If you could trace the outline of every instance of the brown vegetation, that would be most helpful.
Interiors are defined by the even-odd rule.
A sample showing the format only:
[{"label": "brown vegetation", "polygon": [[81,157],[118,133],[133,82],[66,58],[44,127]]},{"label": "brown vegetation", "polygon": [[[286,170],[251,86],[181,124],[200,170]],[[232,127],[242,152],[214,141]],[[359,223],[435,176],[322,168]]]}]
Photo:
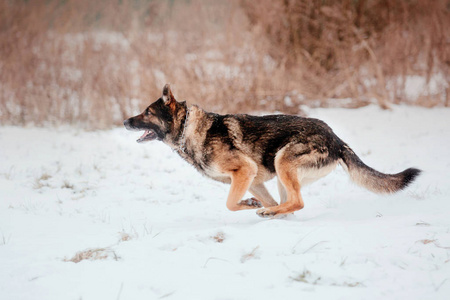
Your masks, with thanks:
[{"label": "brown vegetation", "polygon": [[72,258],[68,259],[69,258],[64,258],[65,263],[66,262],[71,262],[78,263],[82,261],[83,260],[103,260],[111,257],[116,261],[120,259],[120,257],[118,257],[114,251],[109,248],[93,248],[91,249],[85,249],[87,250],[77,252]]},{"label": "brown vegetation", "polygon": [[[446,0],[425,1],[349,0],[339,1],[241,0],[230,1],[198,0],[150,1],[146,0],[94,1],[83,0],[17,1],[2,0],[0,7],[0,124],[49,124],[69,123],[91,128],[106,128],[141,110],[160,95],[163,84],[170,82],[175,93],[179,98],[219,112],[282,111],[297,114],[299,105],[346,105],[355,106],[374,101],[387,108],[390,102],[431,106],[450,105],[449,87],[450,75],[450,3]],[[422,78],[424,85],[411,97],[410,86]],[[338,100],[351,97],[349,102]]]},{"label": "brown vegetation", "polygon": [[[290,71],[297,71],[301,73],[291,77],[302,82],[302,92],[310,98],[316,97],[331,98],[351,97],[356,99],[375,97],[384,108],[388,101],[412,103],[404,93],[407,76],[414,75],[424,76],[428,83],[434,74],[443,74],[442,84],[449,81],[450,53],[450,2],[446,1],[405,0],[397,1],[377,0],[311,1],[265,0],[256,2],[248,0],[244,0],[244,7],[248,14],[252,24],[261,26],[274,45],[271,50],[271,55],[279,61],[284,57],[284,63]],[[426,99],[421,99],[417,104],[428,105],[439,105],[449,98],[447,89],[447,95],[422,92]]]}]

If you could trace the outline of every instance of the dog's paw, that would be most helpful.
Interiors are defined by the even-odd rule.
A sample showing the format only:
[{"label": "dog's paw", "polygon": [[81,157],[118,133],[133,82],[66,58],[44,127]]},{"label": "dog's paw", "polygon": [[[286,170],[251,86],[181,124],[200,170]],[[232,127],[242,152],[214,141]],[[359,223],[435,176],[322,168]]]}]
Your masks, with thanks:
[{"label": "dog's paw", "polygon": [[264,218],[274,217],[277,214],[269,208],[261,208],[256,211],[256,214],[261,217]]},{"label": "dog's paw", "polygon": [[239,205],[243,205],[252,207],[257,208],[263,207],[262,203],[258,200],[255,198],[251,198],[247,199],[244,199],[239,201],[238,203]]}]

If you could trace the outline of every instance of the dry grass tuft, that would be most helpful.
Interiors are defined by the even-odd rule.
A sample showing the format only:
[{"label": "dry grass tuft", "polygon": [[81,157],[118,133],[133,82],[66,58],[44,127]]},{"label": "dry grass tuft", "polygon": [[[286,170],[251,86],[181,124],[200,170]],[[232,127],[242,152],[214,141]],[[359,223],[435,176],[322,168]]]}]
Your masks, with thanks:
[{"label": "dry grass tuft", "polygon": [[243,255],[242,255],[241,259],[241,263],[243,263],[251,259],[255,259],[259,258],[257,251],[259,248],[259,246],[256,246],[252,251]]},{"label": "dry grass tuft", "polygon": [[48,180],[52,177],[52,176],[46,173],[43,173],[38,179],[37,177],[33,186],[34,189],[40,189],[44,187],[48,187],[49,185],[47,181]]},{"label": "dry grass tuft", "polygon": [[432,244],[437,247],[443,249],[450,249],[450,246],[442,246],[438,240],[436,239],[422,239],[424,240],[419,240],[415,242],[417,243],[421,243],[425,245]]},{"label": "dry grass tuft", "polygon": [[425,244],[435,243],[436,241],[437,240],[424,239],[417,242],[419,242]]},{"label": "dry grass tuft", "polygon": [[133,237],[129,234],[125,232],[119,232],[120,238],[119,242],[120,240],[121,242],[125,241],[128,241],[132,239]]},{"label": "dry grass tuft", "polygon": [[303,272],[294,277],[290,277],[293,281],[300,282],[313,285],[324,285],[350,287],[364,287],[364,284],[360,282],[346,282],[348,281],[340,282],[335,282],[332,280],[324,280],[322,277],[313,275],[309,270],[304,270]]},{"label": "dry grass tuft", "polygon": [[63,185],[62,183],[61,188],[70,189],[74,189],[74,185],[69,182],[68,180],[64,180]]},{"label": "dry grass tuft", "polygon": [[298,275],[294,277],[291,277],[292,280],[299,282],[309,283],[308,279],[311,275],[311,272],[307,270],[304,270],[303,272]]},{"label": "dry grass tuft", "polygon": [[83,260],[103,260],[108,258],[111,257],[116,261],[120,259],[112,249],[108,248],[92,248],[94,249],[89,249],[82,251],[76,253],[75,256],[70,259],[65,258],[64,261],[67,262],[71,262],[78,263]]},{"label": "dry grass tuft", "polygon": [[211,238],[213,239],[213,240],[218,243],[223,243],[223,242],[225,239],[225,234],[223,232],[219,232]]},{"label": "dry grass tuft", "polygon": [[430,226],[430,223],[424,222],[425,221],[420,221],[415,224],[417,226]]}]

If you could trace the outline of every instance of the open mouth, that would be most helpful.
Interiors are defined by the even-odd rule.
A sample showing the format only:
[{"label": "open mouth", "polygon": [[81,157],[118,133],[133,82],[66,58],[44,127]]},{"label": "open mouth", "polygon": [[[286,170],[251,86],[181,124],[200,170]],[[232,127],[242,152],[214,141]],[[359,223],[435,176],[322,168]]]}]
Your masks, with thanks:
[{"label": "open mouth", "polygon": [[157,137],[156,133],[152,130],[145,130],[144,134],[136,141],[139,143],[140,143],[153,140]]}]

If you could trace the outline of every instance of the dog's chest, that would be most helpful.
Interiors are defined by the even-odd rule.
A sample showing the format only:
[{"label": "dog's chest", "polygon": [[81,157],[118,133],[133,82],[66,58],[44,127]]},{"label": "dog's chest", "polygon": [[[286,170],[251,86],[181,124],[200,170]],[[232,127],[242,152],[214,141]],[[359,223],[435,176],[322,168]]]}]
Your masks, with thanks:
[{"label": "dog's chest", "polygon": [[212,166],[207,166],[202,173],[206,176],[214,180],[225,183],[231,183],[231,179],[229,175],[219,172],[217,169]]},{"label": "dog's chest", "polygon": [[180,154],[186,161],[192,165],[203,175],[217,181],[225,183],[231,183],[230,176],[226,174],[219,171],[215,166],[214,162],[210,161],[205,155],[199,155],[199,152],[195,152],[188,147],[185,152],[185,153]]},{"label": "dog's chest", "polygon": [[220,172],[216,161],[217,157],[225,154],[222,146],[223,144],[222,140],[218,137],[210,134],[213,123],[213,119],[207,117],[205,113],[193,107],[190,112],[189,122],[184,133],[184,151],[178,152],[185,160],[196,168],[202,175],[221,182],[227,183],[231,182],[230,176]]}]

